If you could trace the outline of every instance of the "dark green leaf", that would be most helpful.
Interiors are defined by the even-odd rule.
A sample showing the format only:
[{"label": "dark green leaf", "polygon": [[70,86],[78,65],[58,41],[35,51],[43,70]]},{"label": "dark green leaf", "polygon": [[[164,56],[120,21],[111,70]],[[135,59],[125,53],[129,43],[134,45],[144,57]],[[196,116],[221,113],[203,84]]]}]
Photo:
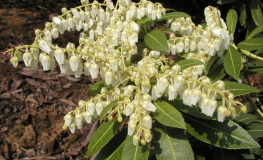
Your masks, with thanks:
[{"label": "dark green leaf", "polygon": [[154,102],[153,103],[156,107],[157,108],[155,112],[151,112],[152,116],[160,123],[166,126],[168,126],[172,127],[185,129],[185,126],[184,119],[179,111],[168,103],[165,101],[160,99]]},{"label": "dark green leaf", "polygon": [[253,148],[252,151],[255,155],[259,156],[262,155],[263,150],[259,147],[260,148]]},{"label": "dark green leaf", "polygon": [[263,20],[262,13],[259,2],[257,1],[259,0],[251,0],[251,4],[250,6],[252,17],[256,25],[259,26],[263,25]]},{"label": "dark green leaf", "polygon": [[225,81],[225,89],[228,90],[236,96],[242,95],[253,92],[259,92],[259,90],[255,88],[248,85],[243,84],[236,82]]},{"label": "dark green leaf", "polygon": [[181,68],[181,70],[184,70],[190,67],[198,65],[203,65],[204,63],[198,60],[194,59],[187,59],[180,61],[177,63],[175,64],[178,64]]},{"label": "dark green leaf", "polygon": [[236,150],[232,152],[234,153],[240,157],[240,159],[253,159],[254,160],[255,158],[255,157],[252,151],[248,149],[242,149],[240,150]]},{"label": "dark green leaf", "polygon": [[259,33],[263,31],[263,25],[258,27],[257,27],[248,35],[246,39],[250,39],[257,35]]},{"label": "dark green leaf", "polygon": [[245,3],[242,3],[242,6],[240,8],[240,14],[239,18],[240,24],[242,27],[246,27],[246,17],[247,19],[246,7]]},{"label": "dark green leaf", "polygon": [[121,159],[122,155],[123,148],[124,144],[124,140],[123,142],[110,156],[105,159],[106,160],[116,160]]},{"label": "dark green leaf", "polygon": [[259,74],[263,73],[263,68],[257,68],[253,69],[250,69],[245,72],[247,74],[251,74],[249,75],[254,74]]},{"label": "dark green leaf", "polygon": [[242,49],[249,51],[255,50],[263,48],[263,38],[251,38],[253,39],[248,39],[243,41],[238,44],[238,46],[241,50]]},{"label": "dark green leaf", "polygon": [[224,68],[227,74],[234,78],[236,80],[240,79],[239,78],[239,76],[242,64],[241,59],[240,53],[231,45],[230,45],[229,49],[227,51],[226,55],[224,56],[223,63]]},{"label": "dark green leaf", "polygon": [[214,57],[211,57],[209,61],[205,63],[204,68],[204,74],[207,75],[212,65],[214,64],[215,60],[219,59],[218,58],[217,56],[212,56]]},{"label": "dark green leaf", "polygon": [[230,154],[232,153],[228,150],[223,148],[214,148],[213,150],[214,160],[232,160],[234,159],[233,154]]},{"label": "dark green leaf", "polygon": [[226,75],[225,70],[223,66],[223,64],[219,65],[217,68],[213,68],[213,71],[212,68],[209,72],[208,76],[212,82],[216,82],[216,81],[220,80]]},{"label": "dark green leaf", "polygon": [[[196,160],[205,160],[205,158],[204,154],[200,148],[194,147],[193,146],[194,155]],[[199,140],[199,142],[200,142],[200,141]]]},{"label": "dark green leaf", "polygon": [[241,127],[236,123],[230,120],[225,120],[223,123],[215,121],[210,120],[206,120],[197,118],[184,114],[185,119],[186,123],[186,127],[188,132],[195,137],[200,140],[207,143],[218,147],[230,149],[241,149],[254,148],[259,147],[259,144]]},{"label": "dark green leaf", "polygon": [[237,16],[238,18],[236,11],[234,9],[230,9],[227,15],[226,22],[228,30],[230,33],[234,33],[235,31],[237,20]]},{"label": "dark green leaf", "polygon": [[[260,49],[254,52],[255,55],[263,53],[263,48]],[[261,57],[262,57],[262,56],[261,55]]]},{"label": "dark green leaf", "polygon": [[140,144],[140,142],[136,145],[133,144],[133,137],[128,135],[127,134],[126,141],[125,139],[122,153],[122,157],[121,160],[147,160],[149,155],[149,152],[151,143],[148,143],[145,145],[144,146]]},{"label": "dark green leaf", "polygon": [[246,125],[256,120],[257,118],[257,116],[250,114],[239,114],[234,120],[240,124],[241,126]]},{"label": "dark green leaf", "polygon": [[87,158],[88,158],[99,151],[102,148],[107,144],[118,130],[121,124],[115,119],[112,121],[105,121],[100,125],[91,138],[88,147],[87,154]]},{"label": "dark green leaf", "polygon": [[119,101],[117,100],[113,100],[115,101],[110,102],[102,111],[99,117],[100,121],[107,115],[108,111],[117,105]]},{"label": "dark green leaf", "polygon": [[145,35],[144,37],[144,41],[145,43],[150,49],[158,51],[162,51],[169,52],[169,49],[166,36],[165,35],[162,31],[158,29],[155,29]]},{"label": "dark green leaf", "polygon": [[155,146],[156,154],[156,158],[159,160],[165,160],[163,159],[172,160],[189,160],[194,159],[193,150],[192,152],[191,146],[183,132],[184,131],[180,129],[167,127],[163,125],[159,124],[153,129],[155,130],[154,135],[154,137],[156,141]]},{"label": "dark green leaf", "polygon": [[170,19],[174,19],[182,17],[189,17],[191,16],[183,12],[172,12],[168,13],[162,16],[160,20],[157,21],[162,21]]},{"label": "dark green leaf", "polygon": [[[105,159],[109,160],[113,160],[120,159],[122,154],[122,147],[124,143],[124,141],[127,135],[127,129],[125,129],[115,135],[99,152],[95,159],[96,160],[105,160]],[[120,158],[117,158],[118,157]]]},{"label": "dark green leaf", "polygon": [[181,57],[186,59],[189,53],[185,52],[182,52],[180,53],[175,54]]},{"label": "dark green leaf", "polygon": [[263,137],[263,123],[252,123],[248,125],[247,128],[248,128],[247,132],[254,138],[256,138]]},{"label": "dark green leaf", "polygon": [[222,5],[232,3],[238,0],[218,0],[217,3],[218,4]]},{"label": "dark green leaf", "polygon": [[114,88],[110,85],[106,85],[105,81],[100,81],[95,83],[88,89],[88,93],[92,94],[93,95],[100,94],[101,89],[104,87],[105,87],[109,90],[113,89]]}]

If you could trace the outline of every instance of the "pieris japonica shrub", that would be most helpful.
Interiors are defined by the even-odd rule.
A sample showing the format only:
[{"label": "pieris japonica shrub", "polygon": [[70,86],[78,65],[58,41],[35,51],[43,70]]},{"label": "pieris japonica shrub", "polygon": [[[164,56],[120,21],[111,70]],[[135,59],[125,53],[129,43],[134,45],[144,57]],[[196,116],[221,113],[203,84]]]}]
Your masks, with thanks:
[{"label": "pieris japonica shrub", "polygon": [[[255,30],[249,34],[247,39],[236,46],[233,42],[235,29],[237,21],[237,13],[233,10],[229,11],[225,22],[217,8],[209,6],[205,8],[204,13],[206,23],[202,25],[193,23],[191,18],[188,14],[165,9],[160,3],[153,3],[147,0],[141,0],[138,4],[127,0],[118,0],[115,6],[111,0],[105,0],[103,4],[96,1],[81,0],[82,5],[71,9],[62,8],[62,14],[53,18],[53,22],[47,22],[44,29],[35,31],[36,36],[33,44],[21,46],[7,50],[12,56],[10,62],[16,67],[19,61],[24,61],[24,65],[36,70],[40,64],[46,70],[52,70],[57,64],[60,68],[61,74],[74,73],[76,78],[83,76],[90,76],[94,79],[100,78],[102,80],[92,85],[88,92],[94,95],[90,100],[81,100],[75,110],[70,111],[64,118],[65,122],[63,129],[69,129],[71,133],[82,128],[83,123],[92,123],[94,119],[99,119],[101,123],[91,139],[87,149],[87,159],[99,151],[97,159],[146,159],[150,156],[159,159],[194,159],[194,155],[197,154],[194,143],[189,143],[190,140],[209,144],[211,150],[236,149],[246,153],[252,149],[260,147],[252,135],[245,130],[240,123],[240,117],[253,119],[245,124],[248,124],[257,119],[251,114],[247,114],[249,104],[236,97],[260,90],[241,83],[243,66],[246,58],[263,59],[249,52],[262,48],[258,39],[252,38],[263,29]],[[65,48],[51,42],[66,32],[73,32],[79,31],[79,45],[75,46],[73,42],[68,42]],[[222,81],[225,76],[232,77],[230,81]],[[160,24],[158,30],[155,26],[156,22]],[[20,52],[21,48],[25,48],[25,53]]]}]

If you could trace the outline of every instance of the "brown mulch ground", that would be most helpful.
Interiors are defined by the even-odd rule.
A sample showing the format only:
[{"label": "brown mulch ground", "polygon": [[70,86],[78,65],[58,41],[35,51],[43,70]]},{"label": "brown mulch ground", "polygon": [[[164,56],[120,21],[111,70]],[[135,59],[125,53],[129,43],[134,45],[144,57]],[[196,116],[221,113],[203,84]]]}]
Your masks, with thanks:
[{"label": "brown mulch ground", "polygon": [[[79,80],[72,75],[68,75],[60,74],[59,66],[52,71],[43,71],[40,66],[38,70],[33,71],[20,62],[17,68],[14,68],[10,62],[10,54],[2,55],[1,53],[0,58],[0,160],[6,159],[84,159],[85,155],[87,142],[86,138],[92,125],[85,125],[82,130],[77,130],[76,134],[70,134],[69,131],[63,131],[62,126],[64,122],[63,118],[66,113],[75,108],[79,100],[88,100],[91,96],[87,94],[87,90],[94,81],[87,77],[82,76]],[[79,5],[79,1],[62,0],[58,1],[46,0],[26,1],[14,0],[8,1],[2,0],[0,3],[0,51],[3,52],[8,48],[24,44],[31,44],[35,38],[34,29],[43,29],[46,21],[51,21],[52,17],[60,13],[60,8],[65,7],[70,8]],[[78,33],[67,33],[67,35],[60,38],[55,42],[62,46],[69,42],[75,42],[78,38]]]}]

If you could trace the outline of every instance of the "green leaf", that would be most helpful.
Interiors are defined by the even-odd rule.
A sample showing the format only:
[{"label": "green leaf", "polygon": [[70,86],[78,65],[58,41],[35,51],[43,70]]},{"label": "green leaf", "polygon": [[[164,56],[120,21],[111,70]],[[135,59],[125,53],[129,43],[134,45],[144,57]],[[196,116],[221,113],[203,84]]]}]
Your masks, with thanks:
[{"label": "green leaf", "polygon": [[123,148],[124,144],[124,140],[123,142],[111,155],[107,158],[104,160],[116,160],[121,159],[122,155]]},{"label": "green leaf", "polygon": [[136,145],[133,144],[133,137],[128,135],[127,134],[126,141],[125,139],[122,153],[122,157],[121,160],[147,160],[149,155],[149,151],[150,149],[151,143],[147,143],[147,144],[143,146],[140,142]]},{"label": "green leaf", "polygon": [[233,120],[237,122],[241,125],[241,126],[246,125],[256,120],[257,120],[258,117],[252,114],[240,114]]},{"label": "green leaf", "polygon": [[168,103],[165,101],[160,99],[154,102],[153,103],[156,107],[157,108],[155,112],[151,112],[152,116],[160,123],[166,126],[168,126],[172,127],[185,129],[185,126],[184,119],[179,111]]},{"label": "green leaf", "polygon": [[190,107],[184,104],[183,104],[182,100],[176,99],[173,101],[168,101],[168,99],[166,99],[166,101],[176,108],[177,109],[178,109],[183,112],[199,118],[208,119],[212,119],[211,117],[207,116],[201,112],[201,111],[200,107],[196,106],[194,106]]},{"label": "green leaf", "polygon": [[238,48],[243,49],[249,51],[255,50],[263,48],[263,38],[251,38],[253,39],[248,39],[243,41],[238,44]]},{"label": "green leaf", "polygon": [[218,0],[217,3],[218,4],[222,5],[232,3],[238,0]]},{"label": "green leaf", "polygon": [[227,51],[226,55],[224,56],[223,63],[224,68],[227,74],[234,78],[236,80],[240,79],[239,78],[239,76],[242,64],[241,59],[240,53],[231,45],[230,45],[229,49]]},{"label": "green leaf", "polygon": [[251,74],[249,75],[254,74],[259,74],[263,73],[263,68],[257,68],[253,69],[250,69],[245,72],[247,74]]},{"label": "green leaf", "polygon": [[99,117],[100,121],[107,115],[108,111],[117,105],[119,101],[117,100],[115,100],[111,102],[104,108],[103,109]]},{"label": "green leaf", "polygon": [[218,58],[217,56],[212,56],[214,57],[211,57],[209,61],[205,63],[204,68],[204,73],[207,77],[207,75],[212,65],[214,64],[215,60],[219,59]]},{"label": "green leaf", "polygon": [[263,137],[263,123],[252,123],[247,126],[248,130],[247,131],[254,139],[256,138]]},{"label": "green leaf", "polygon": [[121,123],[118,122],[116,118],[112,121],[104,121],[97,129],[91,138],[88,147],[87,154],[87,158],[88,158],[99,151],[102,148],[107,144],[118,130],[121,124]]},{"label": "green leaf", "polygon": [[230,33],[234,33],[235,31],[236,26],[237,22],[237,16],[238,18],[236,11],[234,9],[230,9],[227,15],[226,22],[228,30]]},{"label": "green leaf", "polygon": [[263,25],[261,26],[259,26],[254,29],[247,37],[246,39],[250,39],[257,35],[258,34],[263,31]]},{"label": "green leaf", "polygon": [[100,94],[101,89],[104,87],[105,87],[109,90],[113,89],[114,88],[110,85],[106,85],[105,81],[100,81],[95,83],[88,89],[88,93],[92,94],[93,95]]},{"label": "green leaf", "polygon": [[242,3],[242,6],[240,8],[240,14],[239,18],[240,24],[242,27],[246,27],[246,17],[247,19],[246,7],[245,3]]},{"label": "green leaf", "polygon": [[144,24],[150,21],[152,21],[148,16],[144,16],[142,19],[136,20],[136,23],[139,24]]},{"label": "green leaf", "polygon": [[157,21],[162,21],[170,19],[174,19],[182,17],[189,17],[191,16],[183,12],[172,12],[168,13],[162,16],[160,20]]},{"label": "green leaf", "polygon": [[214,148],[213,150],[214,160],[233,160],[234,158],[233,154],[230,154],[232,153],[228,150],[223,148]]},{"label": "green leaf", "polygon": [[216,81],[220,80],[226,75],[225,70],[223,66],[223,64],[220,65],[216,68],[210,69],[208,76],[212,82],[216,82]]},{"label": "green leaf", "polygon": [[153,50],[160,51],[169,52],[169,49],[166,36],[165,35],[162,31],[158,29],[155,29],[145,35],[144,37],[144,41],[147,46],[151,49]]},{"label": "green leaf", "polygon": [[180,61],[177,63],[175,64],[178,64],[181,68],[181,70],[184,70],[190,67],[198,65],[203,65],[204,63],[198,60],[194,59],[187,59]]},{"label": "green leaf", "polygon": [[234,153],[240,157],[240,159],[253,159],[254,160],[255,158],[255,157],[252,151],[248,149],[242,149],[240,150],[236,150],[232,152]]},{"label": "green leaf", "polygon": [[[195,157],[196,160],[205,160],[205,158],[204,154],[200,148],[194,147],[193,148],[193,149]],[[200,141],[199,140],[199,142],[200,142]]]},{"label": "green leaf", "polygon": [[263,48],[260,49],[254,52],[255,55],[263,53]]},{"label": "green leaf", "polygon": [[[120,159],[122,154],[122,148],[127,135],[127,129],[124,129],[118,133],[102,148],[99,152],[95,159],[96,160],[105,160],[105,159],[109,160],[113,160]],[[118,157],[120,158],[117,158]]]},{"label": "green leaf", "polygon": [[230,149],[240,149],[255,148],[259,147],[259,144],[241,127],[236,123],[230,120],[226,120],[222,123],[217,121],[207,120],[197,118],[184,114],[185,119],[186,123],[186,127],[188,132],[195,137],[200,140],[207,143],[218,147]]},{"label": "green leaf", "polygon": [[154,135],[154,137],[156,141],[155,145],[156,155],[157,160],[165,160],[163,159],[172,160],[194,160],[194,155],[190,144],[183,132],[184,131],[180,129],[167,127],[163,125],[159,124],[153,129],[155,130]]},{"label": "green leaf", "polygon": [[259,92],[261,91],[257,89],[248,85],[243,84],[236,82],[225,81],[225,89],[232,93],[236,96],[247,94],[253,92]]},{"label": "green leaf", "polygon": [[262,13],[259,2],[257,1],[259,0],[251,0],[251,4],[250,6],[252,17],[256,25],[259,26],[263,25],[263,20]]},{"label": "green leaf", "polygon": [[253,148],[252,151],[255,155],[260,156],[262,154],[263,150],[259,147],[260,148]]}]

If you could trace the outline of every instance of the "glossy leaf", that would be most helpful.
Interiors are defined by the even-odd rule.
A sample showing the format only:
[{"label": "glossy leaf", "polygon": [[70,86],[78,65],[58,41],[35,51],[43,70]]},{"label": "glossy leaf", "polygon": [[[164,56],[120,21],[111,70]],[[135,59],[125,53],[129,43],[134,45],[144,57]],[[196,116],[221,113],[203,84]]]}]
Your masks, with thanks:
[{"label": "glossy leaf", "polygon": [[224,56],[223,63],[224,68],[227,74],[234,78],[236,80],[240,79],[239,78],[240,71],[241,69],[241,65],[242,65],[240,53],[231,45],[230,45],[229,49],[227,51],[226,55]]},{"label": "glossy leaf", "polygon": [[[104,147],[100,150],[95,159],[96,160],[101,160],[101,159],[105,160],[105,159],[109,160],[113,160],[120,159],[122,154],[122,147],[126,138],[127,134],[127,129],[124,129],[116,134]],[[117,158],[118,157],[120,158]]]},{"label": "glossy leaf", "polygon": [[122,154],[122,156],[120,160],[146,160],[148,159],[150,147],[151,143],[148,143],[145,145],[144,146],[140,144],[140,142],[136,145],[133,144],[133,137],[128,135],[127,134],[126,140],[125,138]]},{"label": "glossy leaf", "polygon": [[116,160],[121,159],[122,155],[123,148],[124,144],[124,141],[110,156],[105,159],[106,160]]},{"label": "glossy leaf", "polygon": [[222,123],[217,121],[207,120],[197,118],[184,114],[186,125],[187,131],[193,136],[202,141],[215,146],[223,148],[232,149],[241,149],[254,148],[259,147],[259,144],[248,134],[246,130],[245,130],[236,123],[230,120],[226,120]]},{"label": "glossy leaf", "polygon": [[263,151],[263,148],[262,150],[259,146],[259,148],[253,148],[252,151],[254,154],[258,156],[262,155]]},{"label": "glossy leaf", "polygon": [[228,30],[230,33],[234,33],[235,31],[236,26],[237,22],[237,16],[238,18],[236,11],[234,9],[230,9],[227,15],[226,22]]},{"label": "glossy leaf", "polygon": [[228,90],[236,96],[242,95],[253,92],[258,92],[261,91],[257,89],[248,85],[244,84],[243,84],[236,82],[225,81],[225,89]]},{"label": "glossy leaf", "polygon": [[226,74],[225,70],[223,66],[223,64],[219,65],[216,69],[211,70],[213,69],[210,70],[208,76],[212,82],[215,82],[222,79]]},{"label": "glossy leaf", "polygon": [[219,57],[216,56],[214,56],[209,59],[211,60],[207,60],[209,61],[205,63],[204,68],[204,74],[207,75],[211,67],[217,59]]},{"label": "glossy leaf", "polygon": [[145,35],[144,37],[144,41],[145,43],[150,49],[158,51],[162,51],[169,52],[169,49],[166,36],[165,35],[162,31],[158,29],[155,29]]},{"label": "glossy leaf", "polygon": [[155,108],[157,108],[155,112],[151,112],[152,116],[160,123],[166,126],[168,126],[172,127],[185,129],[185,124],[184,119],[180,112],[170,104],[167,102],[161,99],[158,100],[152,103],[157,107]]},{"label": "glossy leaf", "polygon": [[242,6],[240,8],[240,14],[239,18],[240,24],[242,27],[246,27],[246,17],[247,19],[246,7],[245,3],[242,3]]},{"label": "glossy leaf", "polygon": [[263,20],[262,13],[259,2],[257,1],[259,0],[251,0],[250,8],[251,10],[251,14],[254,21],[257,26],[259,26],[263,25]]},{"label": "glossy leaf", "polygon": [[88,93],[92,94],[93,95],[100,94],[101,88],[105,87],[109,90],[113,89],[114,88],[110,85],[107,85],[105,81],[100,81],[95,83],[88,89]]},{"label": "glossy leaf", "polygon": [[263,73],[263,68],[257,68],[253,69],[250,69],[245,72],[247,74],[251,74],[249,75],[254,74],[259,74]]},{"label": "glossy leaf", "polygon": [[160,20],[157,21],[162,21],[170,19],[174,19],[182,17],[189,17],[191,16],[183,12],[172,12],[168,13],[162,16]]},{"label": "glossy leaf", "polygon": [[257,35],[258,34],[263,31],[263,25],[261,26],[259,26],[254,29],[247,37],[246,39],[250,39]]},{"label": "glossy leaf", "polygon": [[190,67],[198,65],[203,65],[204,63],[198,60],[192,59],[187,59],[180,61],[177,63],[175,64],[178,64],[181,68],[181,70],[184,70]]},{"label": "glossy leaf", "polygon": [[257,120],[258,117],[252,114],[239,114],[234,120],[240,124],[241,126],[246,125],[256,120]]},{"label": "glossy leaf", "polygon": [[107,144],[118,130],[121,124],[115,119],[112,121],[104,121],[97,129],[91,138],[88,147],[87,154],[87,158],[88,158],[99,151],[102,148]]},{"label": "glossy leaf", "polygon": [[247,130],[250,135],[254,138],[256,138],[263,137],[263,123],[252,123],[247,126],[248,130]]},{"label": "glossy leaf", "polygon": [[99,117],[100,121],[107,115],[109,110],[116,106],[118,104],[118,100],[115,100],[111,102],[104,108],[103,109]]},{"label": "glossy leaf", "polygon": [[191,146],[183,132],[184,131],[180,129],[167,127],[163,125],[159,124],[154,128],[154,137],[156,141],[155,144],[156,156],[157,160],[162,160],[166,159],[173,160],[194,160],[194,155]]},{"label": "glossy leaf", "polygon": [[246,51],[251,51],[263,48],[263,38],[251,38],[253,39],[248,39],[243,41],[238,44],[238,47],[241,49],[248,50]]}]

